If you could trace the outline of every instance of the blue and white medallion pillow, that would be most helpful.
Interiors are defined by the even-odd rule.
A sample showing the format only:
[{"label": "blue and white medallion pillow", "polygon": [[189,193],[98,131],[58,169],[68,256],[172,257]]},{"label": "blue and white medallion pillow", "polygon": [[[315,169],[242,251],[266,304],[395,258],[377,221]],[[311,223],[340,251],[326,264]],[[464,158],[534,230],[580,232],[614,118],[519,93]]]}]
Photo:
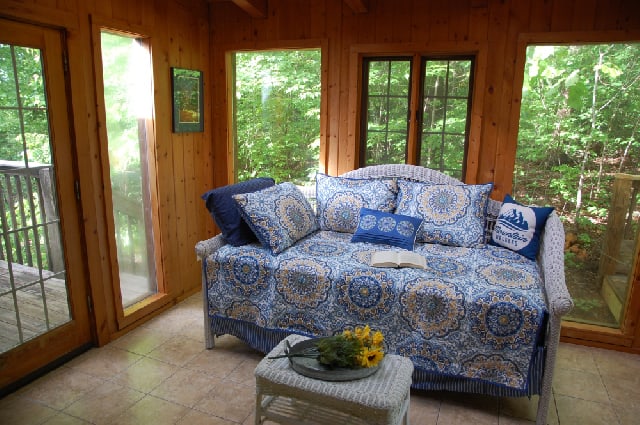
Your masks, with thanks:
[{"label": "blue and white medallion pillow", "polygon": [[409,250],[413,250],[416,238],[416,235],[422,220],[417,218],[403,215],[383,212],[366,208],[361,208],[359,222],[356,231],[352,237],[351,242],[367,242],[377,244],[383,244],[395,246]]},{"label": "blue and white medallion pillow", "polygon": [[397,183],[395,179],[354,179],[338,177],[332,177],[318,172],[316,176],[316,190],[317,212],[320,229],[348,233],[354,233],[358,225],[361,207],[368,208],[385,212],[393,212],[396,206]]},{"label": "blue and white medallion pillow", "polygon": [[539,249],[540,235],[544,227],[549,216],[555,208],[551,207],[533,207],[523,205],[513,200],[511,196],[507,194],[504,199],[492,235],[490,244],[504,247],[522,255],[531,260],[535,260]]},{"label": "blue and white medallion pillow", "polygon": [[256,192],[234,195],[233,198],[236,202],[240,213],[251,228],[264,248],[270,250],[272,254],[278,254],[291,246],[304,237],[318,230],[317,219],[311,206],[301,191],[293,183],[285,182]]},{"label": "blue and white medallion pillow", "polygon": [[421,218],[423,222],[417,235],[417,241],[464,247],[478,247],[485,244],[486,207],[493,184],[469,185],[459,184],[459,185],[423,183],[400,180],[398,184],[398,204],[395,213]]}]

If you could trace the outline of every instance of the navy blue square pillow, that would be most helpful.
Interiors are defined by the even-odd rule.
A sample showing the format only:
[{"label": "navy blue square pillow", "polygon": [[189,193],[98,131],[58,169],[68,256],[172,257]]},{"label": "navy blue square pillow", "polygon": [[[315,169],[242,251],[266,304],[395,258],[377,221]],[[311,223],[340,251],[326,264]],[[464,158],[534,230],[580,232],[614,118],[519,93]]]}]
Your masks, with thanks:
[{"label": "navy blue square pillow", "polygon": [[367,242],[377,244],[385,244],[395,246],[409,250],[413,250],[417,232],[422,222],[421,219],[409,216],[389,213],[377,210],[366,208],[361,208],[359,222],[355,232],[351,239],[351,242]]},{"label": "navy blue square pillow", "polygon": [[539,249],[540,236],[548,217],[554,209],[553,207],[535,207],[523,205],[513,200],[511,196],[507,194],[504,199],[492,235],[490,243],[493,245],[505,247],[524,256],[529,259],[535,260]]},{"label": "navy blue square pillow", "polygon": [[201,196],[205,203],[207,208],[221,231],[223,236],[228,243],[234,246],[240,246],[253,242],[257,240],[256,236],[248,225],[241,216],[237,208],[236,203],[232,196],[238,194],[250,193],[270,187],[274,186],[275,182],[273,178],[267,177],[262,177],[214,189],[207,192]]}]

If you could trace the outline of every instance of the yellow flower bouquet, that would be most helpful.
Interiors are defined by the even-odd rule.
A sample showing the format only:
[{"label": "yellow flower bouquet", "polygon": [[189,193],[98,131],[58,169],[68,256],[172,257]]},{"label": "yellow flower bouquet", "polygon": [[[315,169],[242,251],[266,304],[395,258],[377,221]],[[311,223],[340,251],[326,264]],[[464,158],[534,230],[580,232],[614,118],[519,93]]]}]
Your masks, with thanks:
[{"label": "yellow flower bouquet", "polygon": [[276,356],[271,358],[292,357],[302,357],[315,358],[321,364],[330,368],[347,368],[352,369],[376,367],[384,357],[384,351],[383,346],[384,338],[383,334],[379,331],[372,332],[369,325],[362,327],[357,327],[353,330],[345,330],[340,334],[329,337],[318,338],[313,347],[300,352]]}]

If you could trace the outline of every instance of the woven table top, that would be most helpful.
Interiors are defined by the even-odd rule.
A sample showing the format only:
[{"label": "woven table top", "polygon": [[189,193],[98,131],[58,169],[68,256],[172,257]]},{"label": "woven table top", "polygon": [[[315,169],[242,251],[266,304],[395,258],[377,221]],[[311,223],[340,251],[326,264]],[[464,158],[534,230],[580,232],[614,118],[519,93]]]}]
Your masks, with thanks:
[{"label": "woven table top", "polygon": [[[378,410],[386,410],[397,409],[406,398],[412,382],[413,363],[405,357],[387,354],[381,363],[378,371],[369,377],[352,381],[325,381],[304,376],[291,369],[289,358],[272,359],[268,358],[284,353],[285,340],[273,349],[258,365],[255,371],[256,384],[261,392],[300,398],[308,398],[317,400],[321,398],[341,403],[342,402],[358,405],[362,408]],[[292,335],[286,338],[291,345],[308,338],[297,335]]]}]

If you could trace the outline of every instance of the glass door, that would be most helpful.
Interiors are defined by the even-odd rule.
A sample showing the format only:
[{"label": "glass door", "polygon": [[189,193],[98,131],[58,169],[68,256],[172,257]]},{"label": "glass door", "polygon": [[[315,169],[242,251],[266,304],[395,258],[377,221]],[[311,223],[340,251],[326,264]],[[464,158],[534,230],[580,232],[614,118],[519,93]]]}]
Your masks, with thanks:
[{"label": "glass door", "polygon": [[56,31],[0,19],[0,366],[0,388],[6,388],[31,372],[90,342],[91,336],[80,235],[78,203],[74,189],[77,181],[74,175],[72,143],[70,138],[61,34]]}]

